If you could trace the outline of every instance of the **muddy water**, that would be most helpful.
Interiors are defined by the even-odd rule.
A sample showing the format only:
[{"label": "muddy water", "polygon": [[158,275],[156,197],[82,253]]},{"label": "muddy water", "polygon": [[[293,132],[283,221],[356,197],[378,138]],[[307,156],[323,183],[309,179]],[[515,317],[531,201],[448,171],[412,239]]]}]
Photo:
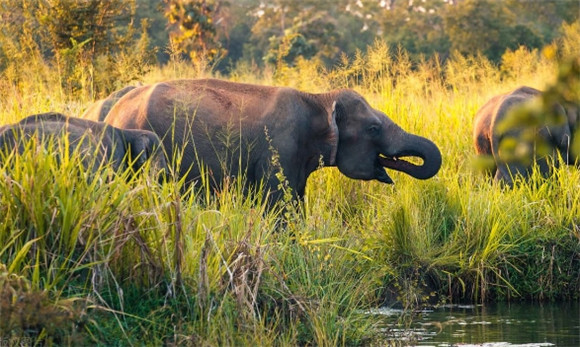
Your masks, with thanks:
[{"label": "muddy water", "polygon": [[424,346],[484,346],[488,347],[521,346],[531,347],[538,346],[551,346],[580,347],[580,302],[549,304],[532,303],[469,305],[448,305],[431,310],[426,310],[413,317],[410,324],[400,324],[401,311],[386,309],[375,310],[371,313],[389,315],[392,322],[385,330],[386,335],[385,342],[405,345]]}]

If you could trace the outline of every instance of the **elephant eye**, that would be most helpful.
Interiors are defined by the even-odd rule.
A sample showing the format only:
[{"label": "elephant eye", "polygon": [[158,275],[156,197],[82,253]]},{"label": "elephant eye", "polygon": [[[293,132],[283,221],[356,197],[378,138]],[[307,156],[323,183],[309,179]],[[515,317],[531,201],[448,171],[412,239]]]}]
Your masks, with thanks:
[{"label": "elephant eye", "polygon": [[372,125],[367,128],[368,135],[375,136],[379,134],[380,130],[380,126],[376,125]]}]

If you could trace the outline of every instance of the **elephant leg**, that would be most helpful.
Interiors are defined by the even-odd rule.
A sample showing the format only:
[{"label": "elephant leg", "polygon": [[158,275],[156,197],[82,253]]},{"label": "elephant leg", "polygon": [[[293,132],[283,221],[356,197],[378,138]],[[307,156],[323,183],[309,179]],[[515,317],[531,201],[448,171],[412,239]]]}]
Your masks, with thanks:
[{"label": "elephant leg", "polygon": [[[554,169],[558,167],[558,161],[557,157],[547,158],[548,157],[544,157],[537,160],[538,169],[543,177],[547,177],[551,175],[554,171]],[[553,165],[551,162],[553,159]]]},{"label": "elephant leg", "polygon": [[498,165],[498,169],[496,172],[495,180],[505,183],[508,187],[513,187],[515,178],[518,177],[525,179],[527,179],[531,173],[532,167],[528,166],[518,163],[511,163],[509,164],[504,164]]},{"label": "elephant leg", "polygon": [[294,201],[303,201],[304,191],[297,191],[296,189],[292,189],[289,187],[295,187],[290,180],[286,179],[286,181],[281,183],[277,177],[274,176],[264,182],[264,191],[268,191],[268,200],[270,205],[279,201],[287,200]]},{"label": "elephant leg", "polygon": [[513,188],[513,180],[509,170],[506,165],[498,165],[494,178],[495,181],[501,184],[504,184],[511,188],[512,186]]},{"label": "elephant leg", "polygon": [[[256,165],[255,171],[251,169],[248,178],[248,188],[257,192],[262,192],[262,202],[267,203],[269,210],[276,203],[284,199],[284,192],[281,188],[281,185],[273,170],[269,164]],[[255,177],[261,177],[261,180],[254,180]]]}]

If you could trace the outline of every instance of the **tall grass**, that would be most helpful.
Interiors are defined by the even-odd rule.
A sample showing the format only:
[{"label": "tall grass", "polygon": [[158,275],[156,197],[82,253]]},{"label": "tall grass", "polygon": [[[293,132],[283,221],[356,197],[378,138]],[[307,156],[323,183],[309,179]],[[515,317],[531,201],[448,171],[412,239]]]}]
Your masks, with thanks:
[{"label": "tall grass", "polygon": [[[528,62],[526,68],[507,63],[500,69],[481,57],[452,56],[445,64],[437,60],[411,62],[404,51],[391,51],[379,41],[366,52],[329,71],[312,62],[301,61],[280,71],[259,73],[245,66],[234,72],[232,79],[265,84],[288,85],[315,93],[334,88],[354,88],[406,130],[432,139],[442,150],[444,161],[438,176],[424,182],[390,171],[396,185],[350,180],[333,168],[320,169],[309,178],[304,206],[268,209],[258,194],[243,195],[243,181],[230,181],[219,193],[208,194],[203,182],[189,189],[173,179],[160,185],[148,172],[136,177],[104,168],[96,179],[87,179],[78,156],[57,164],[53,150],[40,150],[31,144],[19,157],[5,152],[0,159],[0,226],[0,323],[0,337],[21,341],[29,338],[40,343],[240,345],[368,345],[380,330],[382,317],[364,314],[367,309],[381,305],[400,305],[410,310],[426,303],[525,299],[548,300],[577,299],[580,288],[580,171],[563,165],[548,180],[535,173],[529,182],[506,190],[473,169],[472,118],[478,108],[492,95],[523,84],[541,88],[554,81],[555,63],[532,51],[511,52],[505,59],[513,62],[513,54]],[[54,76],[23,83],[2,82],[0,94],[7,100],[0,105],[0,123],[11,123],[29,114],[53,110],[78,116],[90,101],[66,96],[51,87]],[[212,75],[203,67],[190,67],[177,60],[142,77],[145,84],[169,78],[192,78]],[[32,302],[39,312],[35,319],[26,314]],[[287,215],[283,228],[279,222],[282,214]]]}]

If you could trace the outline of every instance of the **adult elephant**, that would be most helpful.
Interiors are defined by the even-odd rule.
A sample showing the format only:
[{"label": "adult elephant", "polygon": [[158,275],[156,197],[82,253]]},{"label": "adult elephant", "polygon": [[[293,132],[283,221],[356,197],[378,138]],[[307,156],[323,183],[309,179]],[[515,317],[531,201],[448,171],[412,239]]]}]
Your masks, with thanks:
[{"label": "adult elephant", "polygon": [[105,118],[114,104],[123,96],[138,86],[127,86],[110,94],[108,97],[99,100],[89,106],[81,116],[81,118],[90,120],[94,121],[98,121],[102,122]]},{"label": "adult elephant", "polygon": [[[491,169],[491,173],[495,172],[494,180],[513,186],[513,178],[518,175],[527,178],[532,171],[534,165],[538,166],[540,172],[544,175],[548,175],[552,169],[551,162],[557,163],[556,157],[559,152],[566,164],[572,164],[578,160],[570,152],[570,146],[572,142],[572,137],[578,124],[579,116],[577,107],[564,107],[559,104],[553,105],[553,111],[565,121],[558,123],[548,123],[534,129],[536,133],[534,139],[523,142],[527,148],[520,147],[519,152],[527,153],[526,158],[510,158],[509,154],[503,154],[501,145],[504,140],[509,139],[519,141],[525,140],[524,131],[531,129],[524,124],[505,130],[501,129],[502,123],[510,113],[519,108],[534,102],[541,96],[542,92],[531,87],[523,86],[506,93],[495,96],[479,109],[475,116],[473,134],[475,148],[478,155],[485,155],[493,157],[495,165]],[[536,149],[539,143],[547,144],[551,149],[547,154],[538,153]]]},{"label": "adult elephant", "polygon": [[157,170],[167,170],[165,158],[161,149],[161,142],[157,135],[151,131],[141,130],[119,129],[102,122],[94,122],[89,120],[72,117],[68,117],[60,113],[50,112],[29,116],[16,123],[0,127],[0,150],[22,152],[26,146],[26,142],[34,138],[47,147],[51,141],[56,146],[67,146],[62,153],[80,152],[84,167],[94,172],[101,166],[105,164],[110,164],[114,170],[132,168],[136,171],[142,167],[147,160],[152,160],[152,167]]},{"label": "adult elephant", "polygon": [[[151,130],[161,137],[169,159],[182,158],[177,172],[189,182],[198,180],[204,175],[215,188],[228,176],[242,174],[248,183],[255,184],[262,181],[274,201],[280,199],[283,193],[279,188],[280,182],[278,172],[282,173],[295,198],[303,198],[308,176],[321,166],[337,166],[341,173],[351,178],[393,183],[384,168],[401,171],[419,179],[428,179],[437,173],[441,165],[441,155],[437,146],[428,139],[407,133],[381,112],[373,109],[363,97],[351,90],[338,90],[322,94],[311,94],[288,88],[245,84],[213,79],[177,80],[140,87],[128,93],[117,102],[104,121],[118,128]],[[423,165],[415,165],[400,158],[414,155],[423,159]]]}]

